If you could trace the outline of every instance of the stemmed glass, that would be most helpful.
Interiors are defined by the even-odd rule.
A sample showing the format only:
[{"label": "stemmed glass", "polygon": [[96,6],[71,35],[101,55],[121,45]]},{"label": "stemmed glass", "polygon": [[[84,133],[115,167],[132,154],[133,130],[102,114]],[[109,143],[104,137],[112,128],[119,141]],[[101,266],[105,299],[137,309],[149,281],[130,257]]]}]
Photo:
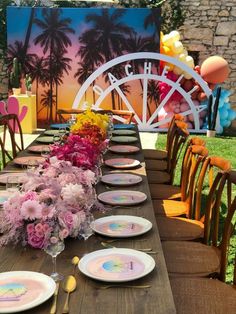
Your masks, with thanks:
[{"label": "stemmed glass", "polygon": [[48,245],[44,248],[45,252],[51,256],[52,257],[53,269],[53,270],[50,276],[54,281],[59,281],[63,279],[65,277],[57,272],[56,261],[58,255],[64,250],[65,246],[64,241],[63,239],[59,237],[59,232],[54,232],[50,237]]},{"label": "stemmed glass", "polygon": [[94,221],[94,217],[91,212],[87,212],[85,216],[85,218],[83,222],[81,223],[80,228],[80,236],[84,238],[84,240],[87,240],[92,234],[93,236],[93,228],[92,230],[91,225]]}]

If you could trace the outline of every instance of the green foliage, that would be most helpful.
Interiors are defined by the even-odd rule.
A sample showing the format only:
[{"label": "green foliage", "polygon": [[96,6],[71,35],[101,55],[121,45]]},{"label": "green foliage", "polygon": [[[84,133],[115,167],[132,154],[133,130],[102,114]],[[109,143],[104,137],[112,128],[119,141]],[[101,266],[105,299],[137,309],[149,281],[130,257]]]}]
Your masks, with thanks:
[{"label": "green foliage", "polygon": [[24,82],[25,81],[26,90],[29,91],[31,91],[32,85],[32,80],[30,74],[26,74],[25,78]]},{"label": "green foliage", "polygon": [[13,3],[13,0],[1,0],[0,3],[0,51],[0,58],[5,57],[7,48],[7,36],[6,17],[6,8]]},{"label": "green foliage", "polygon": [[19,88],[21,84],[20,79],[21,81],[21,64],[19,63],[17,58],[14,58],[13,60],[13,64],[12,71],[10,73],[10,83],[12,88]]}]

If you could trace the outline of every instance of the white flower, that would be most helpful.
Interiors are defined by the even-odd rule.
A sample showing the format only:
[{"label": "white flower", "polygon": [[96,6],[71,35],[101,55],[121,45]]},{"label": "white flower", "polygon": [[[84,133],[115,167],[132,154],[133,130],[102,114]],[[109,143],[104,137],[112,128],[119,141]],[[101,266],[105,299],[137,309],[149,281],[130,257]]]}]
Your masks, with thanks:
[{"label": "white flower", "polygon": [[64,187],[62,188],[61,193],[63,200],[71,204],[75,203],[79,203],[84,200],[85,195],[83,187],[81,184],[75,184],[69,183]]}]

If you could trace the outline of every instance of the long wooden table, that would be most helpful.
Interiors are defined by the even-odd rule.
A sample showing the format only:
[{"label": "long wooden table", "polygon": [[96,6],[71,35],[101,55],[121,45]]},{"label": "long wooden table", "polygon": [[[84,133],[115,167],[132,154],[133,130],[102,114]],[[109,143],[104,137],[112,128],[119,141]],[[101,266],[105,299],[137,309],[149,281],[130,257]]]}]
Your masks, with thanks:
[{"label": "long wooden table", "polygon": [[[127,188],[128,190],[141,191],[147,194],[147,200],[141,205],[128,208],[120,208],[113,209],[108,214],[123,214],[141,216],[151,221],[153,225],[152,230],[141,236],[133,238],[121,239],[114,243],[116,247],[137,249],[150,247],[157,253],[151,256],[155,259],[156,265],[155,269],[148,275],[138,280],[127,283],[130,285],[151,285],[151,288],[142,289],[126,288],[114,288],[103,290],[98,288],[105,283],[90,279],[78,271],[76,274],[77,288],[75,292],[70,295],[70,313],[75,314],[148,314],[157,313],[159,314],[176,313],[175,307],[168,276],[159,235],[156,223],[146,175],[144,161],[140,141],[136,145],[140,148],[140,152],[130,155],[120,155],[109,152],[106,154],[105,159],[120,157],[135,158],[141,162],[141,166],[127,172],[141,175],[143,180],[139,185]],[[16,247],[5,247],[0,250],[0,272],[22,270],[41,272],[49,275],[52,270],[52,264],[51,257],[47,255],[44,251],[30,248],[23,248],[19,245]],[[68,239],[65,243],[65,250],[57,257],[57,267],[59,272],[66,276],[73,273],[73,266],[71,262],[72,257],[76,255],[80,257],[87,253],[104,248],[100,242],[107,239],[94,234],[86,241],[75,239]],[[50,308],[53,300],[49,299],[48,301],[37,307],[25,312],[26,313],[42,314],[50,312]],[[58,308],[57,313],[62,313],[62,309],[66,298],[66,294],[60,285],[58,300]],[[106,187],[100,182],[97,187],[97,193],[107,191]],[[106,166],[103,166],[103,173],[109,173],[113,170]],[[10,163],[5,170],[9,170],[17,169],[15,165]],[[32,155],[26,151],[20,153],[23,156]],[[102,213],[95,213],[95,217],[99,217],[103,215]]]}]

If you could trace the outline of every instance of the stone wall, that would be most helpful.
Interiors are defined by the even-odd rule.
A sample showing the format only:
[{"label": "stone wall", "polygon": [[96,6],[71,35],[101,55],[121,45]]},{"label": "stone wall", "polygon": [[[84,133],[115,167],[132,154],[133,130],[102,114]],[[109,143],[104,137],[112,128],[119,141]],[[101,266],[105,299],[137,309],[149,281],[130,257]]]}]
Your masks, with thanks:
[{"label": "stone wall", "polygon": [[[199,1],[191,0],[186,0],[182,2],[183,9],[186,11],[186,16],[184,24],[180,29],[181,36],[182,36],[181,40],[188,51],[194,55],[199,57],[199,66],[208,57],[214,55],[219,55],[225,58],[229,64],[231,72],[227,81],[222,85],[222,87],[231,91],[230,102],[233,109],[236,110],[236,0],[197,0]],[[236,128],[236,119],[233,123],[233,127]]]}]

